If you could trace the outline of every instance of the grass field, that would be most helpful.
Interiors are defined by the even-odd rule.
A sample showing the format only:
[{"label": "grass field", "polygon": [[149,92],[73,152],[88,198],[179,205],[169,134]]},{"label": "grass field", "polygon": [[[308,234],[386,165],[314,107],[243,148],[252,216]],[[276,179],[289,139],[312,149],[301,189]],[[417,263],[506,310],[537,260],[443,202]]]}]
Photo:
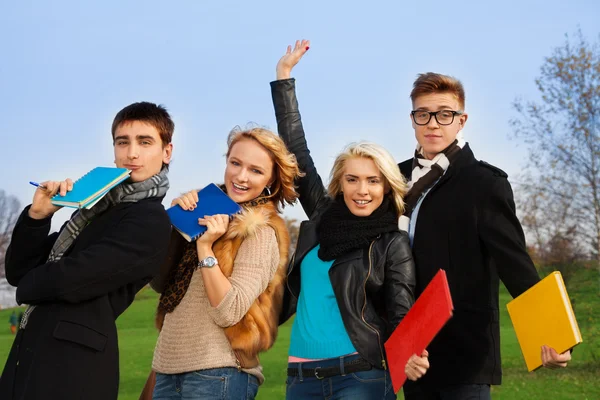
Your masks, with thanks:
[{"label": "grass field", "polygon": [[[504,305],[511,299],[505,290],[501,290],[501,335],[504,378],[502,386],[492,388],[493,399],[512,400],[543,400],[547,399],[560,400],[600,400],[600,275],[597,269],[579,269],[570,279],[567,284],[584,341],[574,352],[573,359],[568,368],[559,371],[541,370],[529,374],[525,367],[514,332]],[[157,334],[153,326],[153,318],[157,297],[151,290],[144,290],[138,296],[137,300],[118,321],[120,342],[121,378],[119,399],[125,400],[137,399],[148,375]],[[288,345],[291,327],[289,323],[281,327],[278,340],[273,348],[261,357],[266,378],[265,384],[261,386],[258,398],[262,400],[284,398],[285,389],[285,373]],[[4,363],[13,340],[8,327],[9,310],[1,310],[0,315],[4,328],[0,329],[0,363]]]}]

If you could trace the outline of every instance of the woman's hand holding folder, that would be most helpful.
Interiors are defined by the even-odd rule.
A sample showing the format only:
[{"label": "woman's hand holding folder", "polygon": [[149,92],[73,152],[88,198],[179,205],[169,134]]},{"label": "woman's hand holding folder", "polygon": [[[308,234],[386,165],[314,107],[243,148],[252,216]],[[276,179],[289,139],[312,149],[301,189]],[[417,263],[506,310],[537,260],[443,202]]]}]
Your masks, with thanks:
[{"label": "woman's hand holding folder", "polygon": [[171,204],[171,207],[178,205],[184,210],[191,210],[195,209],[197,204],[199,200],[198,196],[198,192],[195,190],[191,190],[174,199]]}]

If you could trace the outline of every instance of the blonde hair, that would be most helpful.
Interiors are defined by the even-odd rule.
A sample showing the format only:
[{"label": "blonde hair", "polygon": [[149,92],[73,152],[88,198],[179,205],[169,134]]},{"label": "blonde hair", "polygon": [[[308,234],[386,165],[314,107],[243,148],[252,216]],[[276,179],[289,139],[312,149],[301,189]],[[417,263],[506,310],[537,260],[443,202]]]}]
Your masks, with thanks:
[{"label": "blonde hair", "polygon": [[295,179],[303,175],[299,169],[295,156],[288,151],[282,139],[269,130],[258,127],[247,129],[243,129],[236,127],[229,133],[227,141],[228,149],[225,157],[229,157],[232,147],[238,142],[244,139],[250,139],[255,141],[267,150],[274,164],[273,173],[273,181],[270,187],[270,195],[267,196],[276,204],[279,212],[286,204],[293,205],[299,196],[295,189]]},{"label": "blonde hair", "polygon": [[400,172],[398,166],[390,153],[380,145],[370,142],[351,143],[337,156],[330,174],[330,181],[328,187],[328,194],[333,198],[337,197],[342,191],[342,177],[346,161],[352,158],[364,158],[372,160],[384,177],[385,185],[391,189],[391,196],[398,216],[402,215],[404,211],[404,202],[403,198],[407,191],[407,187],[406,180]]}]

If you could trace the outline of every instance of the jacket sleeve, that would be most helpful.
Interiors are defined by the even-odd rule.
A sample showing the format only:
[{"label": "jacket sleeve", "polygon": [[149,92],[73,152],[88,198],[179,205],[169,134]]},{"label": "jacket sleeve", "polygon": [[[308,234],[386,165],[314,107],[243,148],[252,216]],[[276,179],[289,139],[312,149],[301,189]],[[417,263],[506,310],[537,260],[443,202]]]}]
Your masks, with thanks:
[{"label": "jacket sleeve", "polygon": [[399,324],[415,301],[414,294],[416,279],[416,272],[408,237],[406,233],[401,233],[401,235],[391,242],[388,248],[388,253],[386,259],[384,285],[385,304],[386,304],[389,323],[388,334],[391,334],[398,324]]},{"label": "jacket sleeve", "polygon": [[512,296],[516,297],[538,282],[539,276],[531,259],[526,249],[525,238],[521,225],[516,215],[512,189],[507,179],[502,177],[496,177],[489,191],[490,195],[480,209],[480,236],[485,247],[488,251],[497,269],[500,278]]},{"label": "jacket sleeve", "polygon": [[158,293],[162,293],[166,286],[172,270],[177,267],[178,264],[182,257],[185,244],[184,238],[180,235],[176,229],[171,229],[171,235],[166,260],[161,265],[158,274],[154,277],[150,283],[151,288]]},{"label": "jacket sleeve", "polygon": [[300,170],[305,173],[304,177],[299,178],[297,182],[300,203],[308,217],[312,218],[315,211],[327,202],[325,189],[322,181],[317,171],[307,145],[297,101],[295,90],[295,79],[278,80],[271,82],[271,93],[277,121],[279,135],[285,143],[287,147],[296,157]]},{"label": "jacket sleeve", "polygon": [[37,304],[46,302],[61,301],[72,303],[78,303],[104,295],[121,288],[125,285],[145,279],[149,280],[158,273],[160,264],[164,261],[169,238],[169,220],[163,210],[149,210],[145,208],[131,207],[117,224],[94,244],[76,254],[63,257],[59,260],[45,263],[30,271],[20,280],[17,290],[17,299],[18,303]]},{"label": "jacket sleeve", "polygon": [[51,218],[38,220],[30,218],[28,214],[30,206],[27,206],[22,212],[17,221],[13,230],[11,241],[6,253],[5,262],[5,272],[7,281],[14,286],[18,286],[21,280],[26,274],[46,261],[53,245],[58,236],[57,232],[48,235],[51,227]]}]

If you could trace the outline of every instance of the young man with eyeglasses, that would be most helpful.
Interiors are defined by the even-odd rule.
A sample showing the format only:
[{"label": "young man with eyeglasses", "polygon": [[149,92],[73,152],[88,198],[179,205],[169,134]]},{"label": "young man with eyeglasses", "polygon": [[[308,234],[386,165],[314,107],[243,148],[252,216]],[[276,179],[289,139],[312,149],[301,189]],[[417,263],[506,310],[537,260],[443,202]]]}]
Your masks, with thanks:
[{"label": "young man with eyeglasses", "polygon": [[[410,116],[418,144],[413,158],[398,165],[409,182],[410,190],[405,198],[406,211],[400,220],[400,227],[408,232],[417,269],[417,295],[421,293],[440,268],[446,270],[454,305],[454,315],[428,347],[430,368],[418,381],[405,383],[404,392],[406,400],[442,399],[447,400],[490,399],[490,385],[501,384],[500,336],[499,329],[499,279],[503,282],[514,298],[539,281],[539,276],[527,252],[522,228],[516,216],[512,190],[505,172],[476,158],[461,133],[469,116],[464,112],[465,98],[463,86],[457,79],[436,73],[426,73],[418,76],[411,93],[413,109]],[[544,346],[541,350],[544,366],[551,368],[565,367],[571,353],[559,354],[550,348]]]}]

